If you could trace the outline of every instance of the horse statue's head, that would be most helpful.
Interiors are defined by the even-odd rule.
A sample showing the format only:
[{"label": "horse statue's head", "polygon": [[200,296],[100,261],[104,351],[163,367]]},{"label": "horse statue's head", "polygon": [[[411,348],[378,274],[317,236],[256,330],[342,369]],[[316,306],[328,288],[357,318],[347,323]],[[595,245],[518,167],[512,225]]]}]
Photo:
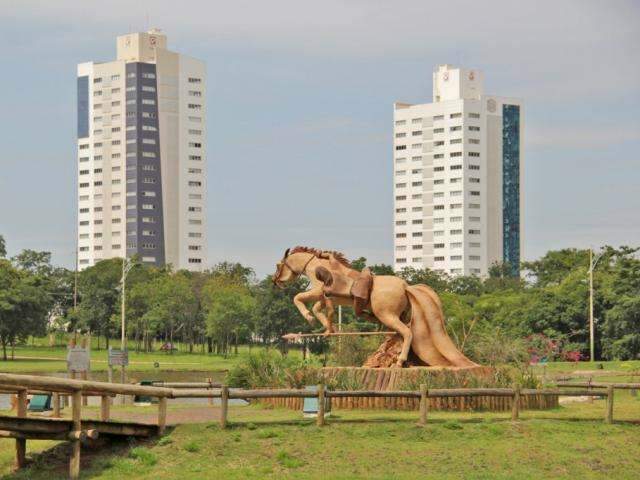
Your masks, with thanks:
[{"label": "horse statue's head", "polygon": [[291,268],[287,264],[287,257],[289,256],[290,248],[287,248],[284,253],[282,258],[276,265],[276,270],[272,278],[274,284],[282,289],[288,281],[292,280],[295,274]]}]

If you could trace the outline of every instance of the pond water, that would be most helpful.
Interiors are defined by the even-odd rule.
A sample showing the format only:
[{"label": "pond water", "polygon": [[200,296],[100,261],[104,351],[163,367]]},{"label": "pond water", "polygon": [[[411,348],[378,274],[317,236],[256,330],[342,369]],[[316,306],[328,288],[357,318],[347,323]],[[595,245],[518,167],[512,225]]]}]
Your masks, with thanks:
[{"label": "pond water", "polygon": [[[226,376],[225,372],[219,371],[163,371],[159,370],[154,372],[127,370],[127,383],[138,383],[142,381],[188,382],[203,382],[210,378],[214,382],[222,382]],[[196,404],[201,405],[208,404],[209,399],[189,398],[187,399],[170,399],[168,404]],[[0,410],[11,409],[11,395],[7,394],[0,394]],[[89,380],[101,381],[108,382],[108,372],[92,372],[88,375]],[[51,376],[63,378],[71,378],[67,372],[30,372],[29,375],[36,375]],[[100,406],[100,397],[88,397],[88,404],[91,406]],[[228,403],[238,405],[246,405],[247,401],[231,399]],[[119,382],[120,378],[120,370],[114,371],[114,381]],[[113,402],[117,405],[120,403],[120,397]],[[219,404],[219,399],[214,399],[214,405]]]}]

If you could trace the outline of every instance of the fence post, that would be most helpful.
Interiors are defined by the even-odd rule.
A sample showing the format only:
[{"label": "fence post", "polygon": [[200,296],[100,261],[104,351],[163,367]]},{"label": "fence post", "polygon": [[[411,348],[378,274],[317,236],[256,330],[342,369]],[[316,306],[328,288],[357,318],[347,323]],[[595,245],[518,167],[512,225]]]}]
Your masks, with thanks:
[{"label": "fence post", "polygon": [[221,400],[220,423],[220,427],[224,429],[227,427],[228,405],[228,401],[229,393],[227,385],[221,385]]},{"label": "fence post", "polygon": [[[25,462],[26,454],[26,439],[16,439],[16,468],[20,468],[24,466]],[[25,418],[27,415],[27,390],[20,390],[17,395],[17,418]]]},{"label": "fence post", "polygon": [[103,421],[108,421],[110,418],[110,405],[111,401],[110,396],[105,395],[101,395],[101,402],[100,419]]},{"label": "fence post", "polygon": [[605,422],[610,424],[613,423],[613,413],[614,393],[614,389],[612,385],[607,386],[607,396],[606,411]]},{"label": "fence post", "polygon": [[167,397],[160,397],[158,407],[158,434],[163,436],[165,429],[166,425],[167,403]]},{"label": "fence post", "polygon": [[[81,432],[81,416],[82,394],[81,390],[75,390],[72,395],[72,432]],[[69,475],[72,480],[79,478],[80,468],[80,451],[81,447],[80,436],[78,439],[72,441],[72,452],[70,462],[70,467]]]},{"label": "fence post", "polygon": [[420,384],[420,402],[419,406],[420,412],[420,416],[419,425],[423,426],[427,424],[428,408],[428,392],[426,384]]},{"label": "fence post", "polygon": [[53,392],[52,396],[53,408],[53,415],[52,413],[53,418],[60,418],[60,408],[61,398],[59,393],[57,392]]},{"label": "fence post", "polygon": [[[213,406],[214,402],[213,396],[208,397],[208,401],[209,405]],[[211,389],[213,388],[212,383],[212,377],[211,379],[210,377],[206,379],[209,384],[209,389]]]},{"label": "fence post", "polygon": [[515,421],[519,419],[520,399],[520,387],[515,386],[517,387],[514,387],[514,392],[512,410],[512,421]]},{"label": "fence post", "polygon": [[317,388],[318,399],[317,420],[317,426],[321,427],[325,425],[325,385],[321,383]]}]

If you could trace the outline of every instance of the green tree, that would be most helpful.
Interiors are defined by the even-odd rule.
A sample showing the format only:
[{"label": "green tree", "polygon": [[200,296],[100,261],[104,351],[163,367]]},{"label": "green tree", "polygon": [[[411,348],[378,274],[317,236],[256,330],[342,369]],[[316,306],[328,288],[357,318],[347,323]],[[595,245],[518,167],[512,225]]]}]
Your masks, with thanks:
[{"label": "green tree", "polygon": [[95,334],[105,336],[107,349],[110,337],[117,331],[117,317],[120,312],[120,282],[122,274],[122,259],[114,258],[101,261],[79,273],[78,286],[80,301],[78,307],[78,327],[86,329]]},{"label": "green tree", "polygon": [[256,299],[255,322],[254,332],[262,339],[263,343],[269,344],[275,342],[282,352],[287,350],[287,344],[280,338],[285,334],[295,332],[311,332],[311,327],[301,315],[293,303],[294,296],[307,288],[308,282],[303,278],[299,278],[295,281],[288,284],[282,289],[274,285],[271,276],[268,276],[257,285],[254,290]]},{"label": "green tree", "polygon": [[602,328],[602,351],[605,358],[613,359],[626,360],[636,359],[640,358],[640,296],[621,298],[618,303],[607,312]]},{"label": "green tree", "polygon": [[3,351],[3,359],[7,361],[7,346],[14,345],[16,341],[23,341],[30,335],[41,335],[45,333],[47,314],[51,306],[51,300],[49,296],[43,293],[47,286],[43,277],[33,274],[27,270],[21,270],[15,267],[8,260],[0,259],[0,341]]},{"label": "green tree", "polygon": [[228,354],[232,341],[236,347],[241,337],[247,340],[252,329],[252,322],[254,315],[255,301],[248,287],[238,282],[238,277],[231,277],[214,277],[208,281],[203,290],[203,294],[206,317],[205,317],[207,333],[214,341],[218,348],[218,353]]}]

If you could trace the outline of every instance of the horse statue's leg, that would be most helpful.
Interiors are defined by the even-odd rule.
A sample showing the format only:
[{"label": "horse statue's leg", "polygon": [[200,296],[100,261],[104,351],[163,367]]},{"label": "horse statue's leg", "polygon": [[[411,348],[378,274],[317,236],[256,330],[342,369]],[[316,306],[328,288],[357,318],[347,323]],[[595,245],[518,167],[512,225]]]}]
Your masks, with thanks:
[{"label": "horse statue's leg", "polygon": [[315,319],[313,314],[307,309],[306,303],[314,303],[318,301],[323,297],[323,293],[321,288],[316,288],[318,289],[309,290],[298,294],[294,296],[293,301],[295,305],[298,309],[303,317],[312,325]]},{"label": "horse statue's leg", "polygon": [[333,326],[333,315],[334,311],[332,302],[329,299],[325,298],[322,300],[320,300],[313,305],[312,310],[316,317],[321,323],[325,328],[325,334],[336,332]]},{"label": "horse statue's leg", "polygon": [[399,316],[393,312],[376,312],[376,317],[381,323],[402,336],[403,342],[401,351],[395,366],[398,367],[402,367],[407,360],[413,337],[410,327],[403,323]]}]

